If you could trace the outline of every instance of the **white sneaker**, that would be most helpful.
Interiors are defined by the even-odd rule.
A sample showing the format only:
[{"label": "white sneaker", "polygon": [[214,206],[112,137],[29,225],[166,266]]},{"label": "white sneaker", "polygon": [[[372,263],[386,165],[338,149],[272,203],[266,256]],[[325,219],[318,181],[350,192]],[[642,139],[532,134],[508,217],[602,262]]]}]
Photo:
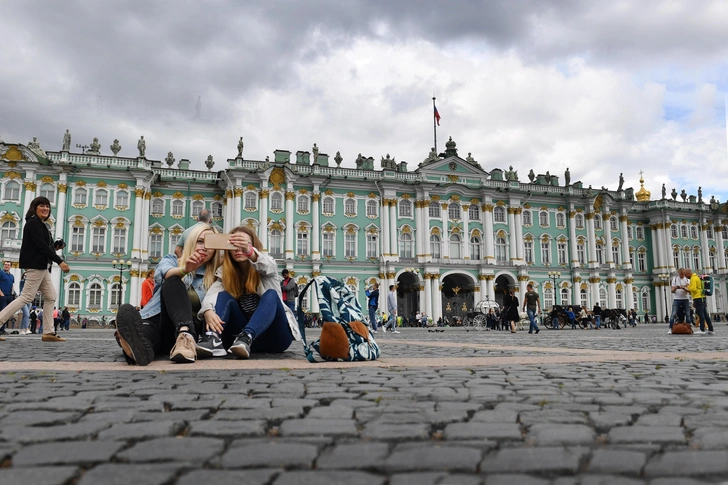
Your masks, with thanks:
[{"label": "white sneaker", "polygon": [[396,330],[393,330],[392,333],[399,334],[400,334],[400,332]]},{"label": "white sneaker", "polygon": [[714,335],[716,333],[713,331],[708,331],[709,336],[710,335]]},{"label": "white sneaker", "polygon": [[672,330],[670,330],[672,329],[668,330],[668,334],[671,335],[672,334]]},{"label": "white sneaker", "polygon": [[695,333],[699,335],[706,335],[706,332],[702,330],[697,330]]}]

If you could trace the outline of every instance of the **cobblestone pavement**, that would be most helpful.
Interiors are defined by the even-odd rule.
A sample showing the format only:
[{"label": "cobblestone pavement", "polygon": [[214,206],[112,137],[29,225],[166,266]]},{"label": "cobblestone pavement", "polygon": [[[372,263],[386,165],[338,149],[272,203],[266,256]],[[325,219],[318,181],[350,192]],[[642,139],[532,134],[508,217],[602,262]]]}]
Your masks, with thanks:
[{"label": "cobblestone pavement", "polygon": [[384,358],[373,365],[307,364],[297,343],[282,356],[256,356],[250,361],[219,360],[176,366],[161,359],[144,368],[127,366],[109,330],[70,330],[66,343],[42,343],[38,336],[12,336],[0,344],[0,484],[86,485],[90,484],[183,485],[202,483],[279,485],[300,484],[524,484],[563,485],[728,483],[728,328],[721,322],[715,336],[669,336],[664,325],[639,326],[635,329],[588,331],[577,330],[543,331],[536,335],[446,329],[442,334],[407,328],[398,335],[379,336]]}]

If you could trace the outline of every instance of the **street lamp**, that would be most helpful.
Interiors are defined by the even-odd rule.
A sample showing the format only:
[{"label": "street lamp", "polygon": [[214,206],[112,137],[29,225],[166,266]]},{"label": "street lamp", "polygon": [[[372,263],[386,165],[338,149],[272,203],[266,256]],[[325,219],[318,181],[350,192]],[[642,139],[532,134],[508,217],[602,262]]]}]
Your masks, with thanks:
[{"label": "street lamp", "polygon": [[[549,279],[552,281],[552,288],[553,292],[554,304],[555,306],[557,299],[557,286],[556,282],[561,276],[561,272],[557,271],[549,271],[547,274]],[[553,329],[558,329],[559,321],[558,319],[554,319],[556,323],[552,322]],[[552,307],[553,309],[553,304]]]},{"label": "street lamp", "polygon": [[131,260],[126,261],[120,260],[112,260],[112,267],[119,270],[120,275],[119,276],[120,289],[119,300],[118,306],[120,307],[123,301],[123,272],[128,269],[133,265]]},{"label": "street lamp", "polygon": [[669,314],[667,300],[667,286],[670,279],[670,275],[665,273],[657,274],[657,277],[660,281],[662,286],[665,288],[664,293],[665,313],[664,322],[668,324],[670,316]]}]

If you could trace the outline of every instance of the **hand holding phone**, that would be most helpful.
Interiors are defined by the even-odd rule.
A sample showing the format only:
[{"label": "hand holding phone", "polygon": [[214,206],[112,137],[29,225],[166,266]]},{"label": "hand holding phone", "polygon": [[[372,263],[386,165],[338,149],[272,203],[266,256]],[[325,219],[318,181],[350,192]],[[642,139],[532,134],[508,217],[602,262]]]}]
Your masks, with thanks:
[{"label": "hand holding phone", "polygon": [[237,248],[229,242],[230,235],[226,234],[210,233],[205,234],[205,249],[228,250],[234,250]]}]

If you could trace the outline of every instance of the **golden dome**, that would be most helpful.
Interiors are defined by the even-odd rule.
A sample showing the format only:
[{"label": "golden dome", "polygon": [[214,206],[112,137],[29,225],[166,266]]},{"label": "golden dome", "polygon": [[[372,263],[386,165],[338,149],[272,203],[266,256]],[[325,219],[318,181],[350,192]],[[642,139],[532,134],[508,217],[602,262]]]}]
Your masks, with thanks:
[{"label": "golden dome", "polygon": [[642,171],[640,171],[640,183],[641,187],[639,191],[635,194],[637,201],[649,201],[651,197],[651,192],[645,189],[644,186],[644,180],[642,176]]}]

